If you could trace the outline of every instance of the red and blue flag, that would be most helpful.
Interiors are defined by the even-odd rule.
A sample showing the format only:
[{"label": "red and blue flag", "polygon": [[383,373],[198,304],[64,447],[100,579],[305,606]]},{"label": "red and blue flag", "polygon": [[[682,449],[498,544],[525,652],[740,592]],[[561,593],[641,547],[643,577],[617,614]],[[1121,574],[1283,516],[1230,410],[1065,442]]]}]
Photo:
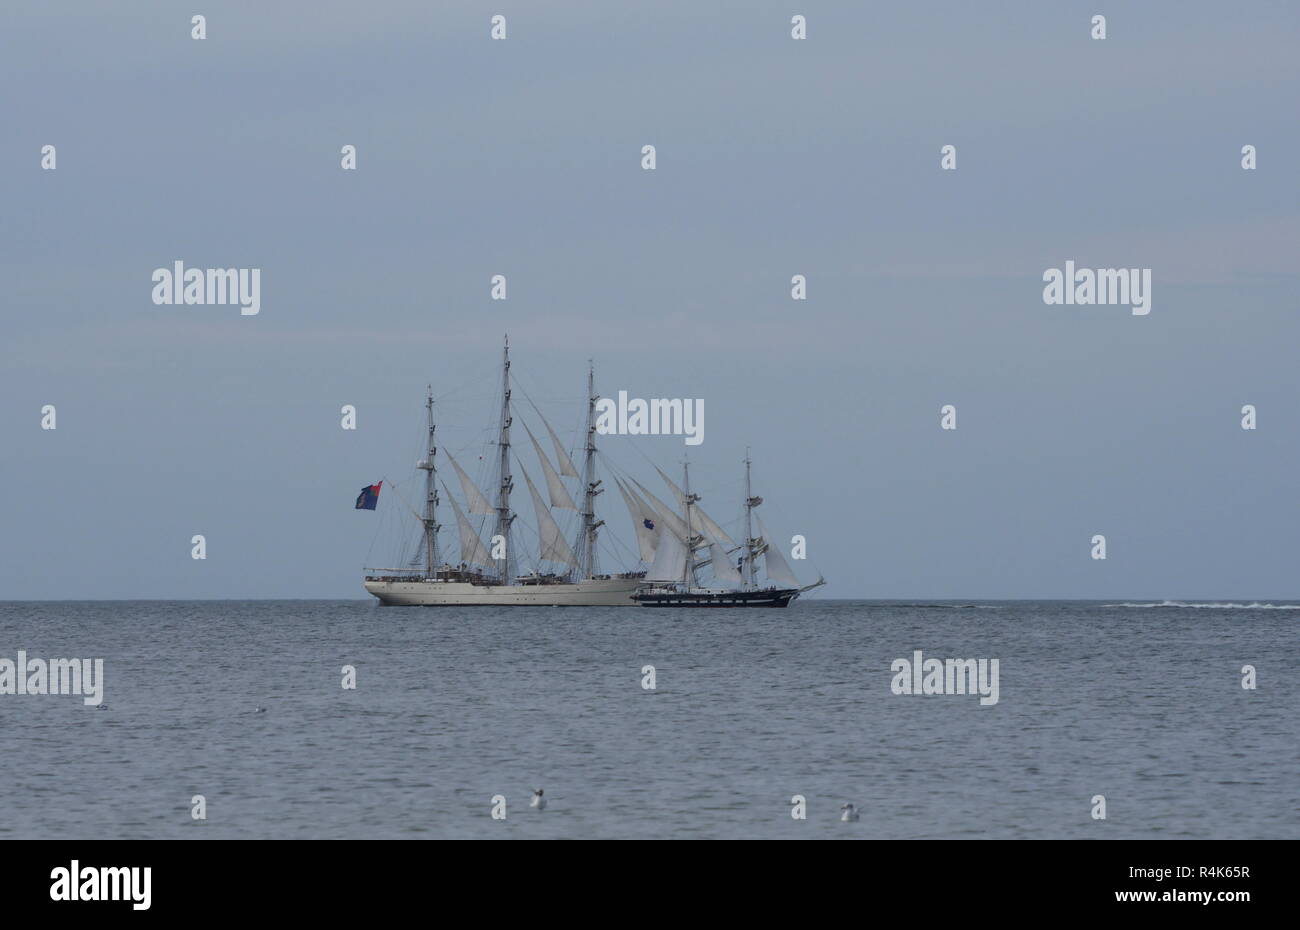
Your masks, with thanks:
[{"label": "red and blue flag", "polygon": [[363,488],[356,500],[355,509],[360,509],[375,510],[377,506],[378,498],[382,484],[382,482]]}]

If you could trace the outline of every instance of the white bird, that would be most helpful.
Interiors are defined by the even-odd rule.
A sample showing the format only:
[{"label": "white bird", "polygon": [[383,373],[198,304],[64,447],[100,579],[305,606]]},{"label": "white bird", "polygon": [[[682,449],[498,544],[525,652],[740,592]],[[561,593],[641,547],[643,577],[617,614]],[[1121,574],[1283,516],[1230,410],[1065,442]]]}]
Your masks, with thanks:
[{"label": "white bird", "polygon": [[847,803],[842,806],[842,812],[841,821],[846,822],[855,822],[859,821],[859,814],[854,804]]},{"label": "white bird", "polygon": [[530,806],[538,810],[544,810],[547,803],[543,796],[543,791],[541,788],[534,790]]}]

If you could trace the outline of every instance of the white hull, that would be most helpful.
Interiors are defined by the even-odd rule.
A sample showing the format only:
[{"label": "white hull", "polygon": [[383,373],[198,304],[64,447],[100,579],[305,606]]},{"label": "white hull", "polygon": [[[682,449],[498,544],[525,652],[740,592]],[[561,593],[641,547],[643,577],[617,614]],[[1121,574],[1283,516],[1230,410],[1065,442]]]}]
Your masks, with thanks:
[{"label": "white hull", "polygon": [[642,582],[638,579],[587,579],[573,584],[537,585],[476,585],[461,581],[387,581],[368,580],[363,583],[367,591],[378,598],[383,606],[638,606],[632,597]]}]

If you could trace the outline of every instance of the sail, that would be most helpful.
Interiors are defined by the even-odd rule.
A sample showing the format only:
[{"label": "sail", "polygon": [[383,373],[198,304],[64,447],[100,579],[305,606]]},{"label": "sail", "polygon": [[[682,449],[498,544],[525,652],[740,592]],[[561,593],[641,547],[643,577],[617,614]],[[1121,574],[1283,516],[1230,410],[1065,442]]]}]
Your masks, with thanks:
[{"label": "sail", "polygon": [[706,538],[709,544],[710,558],[716,582],[721,584],[739,586],[743,583],[739,569],[730,559],[726,551],[717,539],[706,533]]},{"label": "sail", "polygon": [[492,565],[493,561],[490,557],[479,536],[464,514],[461,508],[444,483],[443,486],[452,505],[457,521],[459,531],[461,548],[461,560],[467,563],[487,567]]},{"label": "sail", "polygon": [[681,582],[685,576],[687,553],[685,545],[677,535],[671,532],[661,532],[653,561],[647,569],[645,580],[652,582]]},{"label": "sail", "polygon": [[547,561],[566,563],[576,568],[578,563],[572,549],[562,536],[558,525],[550,513],[545,502],[520,462],[520,470],[524,477],[532,497],[536,513],[540,543],[540,558]]},{"label": "sail", "polygon": [[643,529],[647,531],[651,546],[651,558],[655,554],[663,534],[670,531],[665,529],[663,520],[656,509],[645,501],[633,488],[625,485],[630,496],[636,504],[640,512],[640,523]]},{"label": "sail", "polygon": [[545,427],[550,437],[554,447],[556,460],[559,466],[559,473],[568,477],[579,478],[580,476],[556,433],[539,409],[533,403],[533,408]]},{"label": "sail", "polygon": [[[725,531],[700,508],[698,504],[693,504],[692,509],[692,523],[729,548],[733,548],[737,545]],[[679,507],[685,509],[685,496],[683,491],[663,472],[656,465],[656,470],[675,496]]]},{"label": "sail", "polygon": [[665,474],[662,470],[655,466],[657,472],[673,494],[677,502],[678,507],[684,509],[685,505],[685,494],[683,490]]},{"label": "sail", "polygon": [[703,529],[718,542],[730,548],[735,548],[736,544],[726,532],[696,504],[692,507],[692,517],[693,523],[697,518]]},{"label": "sail", "polygon": [[654,510],[663,524],[674,535],[684,542],[686,534],[686,525],[683,518],[656,497],[642,485],[634,479],[629,479],[635,487]]},{"label": "sail", "polygon": [[649,519],[656,524],[654,528],[655,532],[658,533],[661,521],[658,515],[658,511],[644,500],[630,484],[634,483],[630,478],[624,485],[629,495],[637,505],[643,518]]},{"label": "sail", "polygon": [[766,573],[768,577],[779,584],[791,587],[800,587],[800,582],[793,574],[788,563],[782,554],[779,546],[766,528],[761,519],[755,515],[759,530],[763,538],[765,545],[764,554]]},{"label": "sail", "polygon": [[425,534],[421,533],[417,544],[415,553],[407,562],[407,566],[414,569],[420,568],[424,561],[424,552],[426,547],[427,541]]},{"label": "sail", "polygon": [[653,516],[647,513],[639,499],[634,498],[622,481],[616,477],[615,480],[630,515],[635,531],[641,560],[648,564],[653,562],[657,546],[656,521]]},{"label": "sail", "polygon": [[576,506],[538,442],[527,425],[523,424],[535,450],[546,480],[551,506],[577,511]]},{"label": "sail", "polygon": [[484,495],[449,453],[445,453],[456,472],[469,507],[469,513],[474,514],[492,514],[496,512],[490,505]]}]

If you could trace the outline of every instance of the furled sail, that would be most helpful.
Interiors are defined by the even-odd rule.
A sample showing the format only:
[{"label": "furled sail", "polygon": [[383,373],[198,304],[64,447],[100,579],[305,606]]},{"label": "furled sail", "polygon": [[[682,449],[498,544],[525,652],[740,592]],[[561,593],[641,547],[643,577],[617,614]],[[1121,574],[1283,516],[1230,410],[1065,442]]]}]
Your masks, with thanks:
[{"label": "furled sail", "polygon": [[459,531],[461,548],[461,560],[467,563],[486,567],[492,565],[493,561],[490,557],[478,534],[468,520],[461,508],[444,483],[443,486],[452,505],[456,518]]},{"label": "furled sail", "polygon": [[551,506],[577,511],[576,506],[544,452],[537,440],[527,425],[523,424],[526,431],[532,443],[546,479]]},{"label": "furled sail", "polygon": [[[692,523],[696,524],[714,538],[729,548],[733,548],[737,545],[725,531],[700,508],[698,504],[692,504]],[[656,470],[675,496],[679,507],[685,509],[685,495],[681,488],[656,466]]]},{"label": "furled sail", "polygon": [[578,562],[571,548],[562,535],[558,525],[550,513],[545,502],[520,462],[520,470],[524,477],[532,497],[536,513],[540,543],[540,558],[548,561],[565,563],[578,568]]},{"label": "furled sail", "polygon": [[653,563],[657,546],[657,530],[658,522],[655,518],[628,489],[617,476],[615,480],[630,515],[635,531],[641,560],[647,564]]},{"label": "furled sail", "polygon": [[580,477],[572,461],[554,430],[534,403],[533,408],[541,420],[551,439],[555,452],[560,474],[570,477],[576,478]]},{"label": "furled sail", "polygon": [[791,570],[781,551],[780,546],[771,535],[760,518],[754,515],[765,544],[764,554],[766,573],[768,577],[779,584],[791,587],[799,587],[800,583]]},{"label": "furled sail", "polygon": [[445,452],[457,474],[471,514],[492,514],[496,512],[491,506],[484,495],[451,455]]},{"label": "furled sail", "polygon": [[653,561],[647,569],[645,580],[652,582],[679,582],[685,579],[687,552],[685,545],[674,532],[661,532]]}]

